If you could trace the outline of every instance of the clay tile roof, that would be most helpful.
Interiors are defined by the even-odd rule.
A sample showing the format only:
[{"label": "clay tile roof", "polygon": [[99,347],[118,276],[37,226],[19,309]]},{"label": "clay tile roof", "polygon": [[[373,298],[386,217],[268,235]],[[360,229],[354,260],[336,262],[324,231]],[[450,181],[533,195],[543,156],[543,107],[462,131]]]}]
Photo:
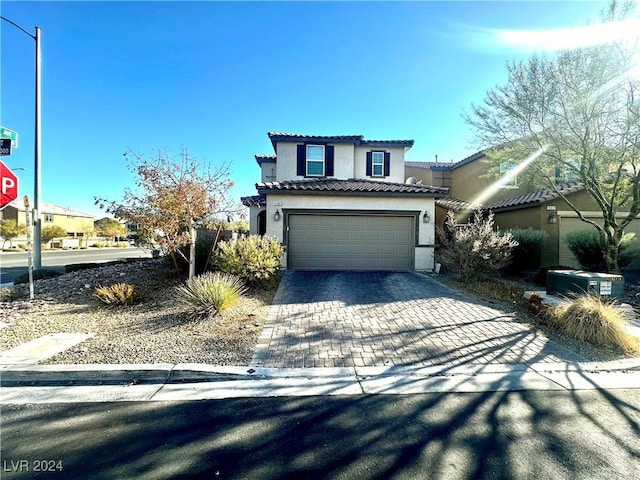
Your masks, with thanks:
[{"label": "clay tile roof", "polygon": [[262,154],[258,154],[254,156],[256,161],[258,165],[262,165],[263,162],[275,162],[277,161],[277,157],[276,155]]},{"label": "clay tile roof", "polygon": [[410,147],[414,145],[414,140],[365,140],[363,135],[347,135],[325,136],[298,134],[294,133],[276,132],[267,132],[275,150],[277,141],[312,141],[338,143],[353,143],[357,145],[382,146],[395,146]]},{"label": "clay tile roof", "polygon": [[444,195],[448,192],[447,188],[422,185],[415,185],[396,183],[354,179],[345,180],[330,178],[321,178],[317,179],[310,179],[289,181],[257,183],[256,187],[261,194],[277,191],[285,191],[289,193],[307,193],[334,192],[397,195],[436,196]]},{"label": "clay tile roof", "polygon": [[452,162],[435,162],[413,161],[409,161],[405,162],[405,167],[410,167],[429,170],[430,169],[451,169],[456,164]]},{"label": "clay tile roof", "polygon": [[[486,208],[496,211],[513,209],[541,204],[548,201],[559,197],[560,195],[552,190],[544,189],[514,197],[490,205]],[[584,188],[583,184],[580,182],[569,182],[559,186],[558,189],[562,194],[566,195],[580,191]]]},{"label": "clay tile roof", "polygon": [[248,207],[261,207],[266,206],[266,197],[263,195],[255,195],[253,196],[241,197],[242,204]]},{"label": "clay tile roof", "polygon": [[452,197],[442,197],[435,200],[436,205],[446,209],[456,212],[467,210],[474,210],[483,207],[479,204],[475,204],[462,200]]}]

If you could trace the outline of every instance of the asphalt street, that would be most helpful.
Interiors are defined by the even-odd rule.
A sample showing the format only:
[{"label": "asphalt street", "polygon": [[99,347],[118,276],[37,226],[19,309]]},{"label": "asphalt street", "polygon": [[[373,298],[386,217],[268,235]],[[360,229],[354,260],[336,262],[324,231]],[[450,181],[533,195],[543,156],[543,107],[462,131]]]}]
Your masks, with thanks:
[{"label": "asphalt street", "polygon": [[640,479],[640,396],[636,390],[538,391],[422,394],[418,395],[370,395],[329,397],[251,398],[185,402],[141,402],[8,405],[2,406],[2,479],[47,478],[101,479],[236,478],[246,479],[317,478],[367,479],[372,478],[429,479],[511,478],[520,479]]},{"label": "asphalt street", "polygon": [[[64,272],[64,265],[83,263],[99,263],[125,259],[130,258],[147,258],[151,256],[150,251],[135,247],[129,248],[114,248],[79,250],[68,250],[42,251],[42,266],[55,269]],[[18,253],[12,252],[10,253],[0,253],[0,284],[12,282],[16,276],[27,271],[27,252]]]}]

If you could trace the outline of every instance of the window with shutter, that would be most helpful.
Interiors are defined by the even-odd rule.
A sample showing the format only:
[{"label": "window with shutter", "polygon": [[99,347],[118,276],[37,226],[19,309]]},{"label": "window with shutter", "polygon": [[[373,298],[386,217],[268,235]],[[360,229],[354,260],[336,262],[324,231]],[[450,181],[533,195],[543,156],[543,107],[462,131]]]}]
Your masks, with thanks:
[{"label": "window with shutter", "polygon": [[390,153],[381,151],[370,151],[366,153],[366,175],[373,177],[386,177],[390,175]]}]

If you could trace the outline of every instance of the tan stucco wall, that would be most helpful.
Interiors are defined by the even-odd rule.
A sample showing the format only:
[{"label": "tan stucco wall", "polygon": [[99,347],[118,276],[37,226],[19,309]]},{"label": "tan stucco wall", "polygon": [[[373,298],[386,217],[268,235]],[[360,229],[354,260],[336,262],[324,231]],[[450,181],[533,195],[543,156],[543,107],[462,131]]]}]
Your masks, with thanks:
[{"label": "tan stucco wall", "polygon": [[276,181],[277,177],[277,162],[263,162],[261,165],[261,182],[271,182]]}]

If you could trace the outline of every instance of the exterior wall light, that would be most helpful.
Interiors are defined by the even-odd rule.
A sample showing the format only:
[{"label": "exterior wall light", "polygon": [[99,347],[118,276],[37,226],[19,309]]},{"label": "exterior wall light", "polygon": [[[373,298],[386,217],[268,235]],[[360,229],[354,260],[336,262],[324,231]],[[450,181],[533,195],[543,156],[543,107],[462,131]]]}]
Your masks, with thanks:
[{"label": "exterior wall light", "polygon": [[556,224],[557,222],[557,215],[555,211],[552,211],[549,215],[548,219],[548,223],[551,224]]},{"label": "exterior wall light", "polygon": [[279,210],[276,210],[273,217],[274,221],[279,221],[281,217]]},{"label": "exterior wall light", "polygon": [[429,213],[425,211],[422,218],[423,219],[423,223],[430,223],[430,217]]}]

